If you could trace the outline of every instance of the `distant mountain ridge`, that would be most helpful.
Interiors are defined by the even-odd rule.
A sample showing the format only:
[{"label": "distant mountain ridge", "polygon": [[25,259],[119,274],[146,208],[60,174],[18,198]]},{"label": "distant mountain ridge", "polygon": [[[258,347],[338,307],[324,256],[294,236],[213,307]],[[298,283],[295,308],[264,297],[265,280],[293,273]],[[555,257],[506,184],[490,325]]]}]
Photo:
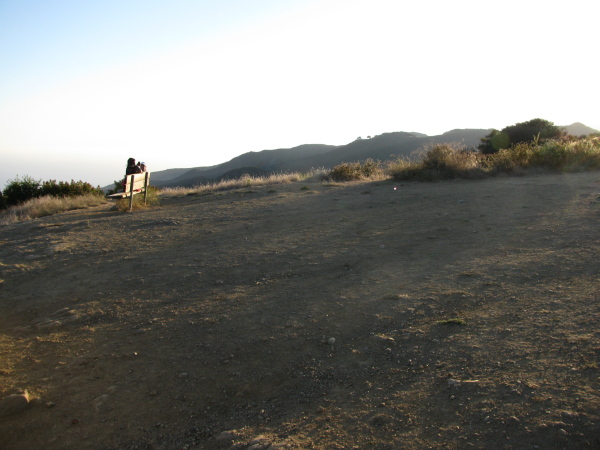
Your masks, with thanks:
[{"label": "distant mountain ridge", "polygon": [[570,135],[577,136],[586,136],[592,134],[596,134],[600,133],[600,131],[596,130],[581,123],[577,122],[567,126],[563,127]]},{"label": "distant mountain ridge", "polygon": [[467,146],[474,147],[478,145],[482,137],[489,133],[490,129],[467,129],[465,130],[453,130],[438,136],[428,136],[421,133],[392,132],[364,139],[358,139],[346,145],[305,144],[296,147],[245,153],[226,162],[212,167],[191,168],[186,171],[179,169],[170,169],[168,174],[163,171],[154,172],[152,178],[153,184],[159,187],[189,187],[225,178],[232,178],[258,171],[265,174],[292,171],[307,171],[314,168],[325,167],[330,168],[345,162],[363,161],[369,158],[382,161],[404,156],[408,156],[429,143],[451,142],[459,142]]},{"label": "distant mountain ridge", "polygon": [[[244,153],[228,161],[214,166],[183,169],[169,169],[152,173],[152,184],[159,187],[190,187],[229,178],[238,178],[245,174],[253,176],[292,171],[306,171],[322,167],[330,168],[345,162],[363,161],[369,158],[384,161],[401,157],[408,157],[428,145],[439,143],[457,143],[470,147],[477,147],[481,139],[490,133],[491,129],[457,129],[435,136],[430,136],[416,132],[391,132],[364,139],[358,139],[348,144],[339,146],[320,144],[306,144],[295,147]],[[586,135],[600,132],[579,123],[563,127],[568,133],[577,136]]]}]

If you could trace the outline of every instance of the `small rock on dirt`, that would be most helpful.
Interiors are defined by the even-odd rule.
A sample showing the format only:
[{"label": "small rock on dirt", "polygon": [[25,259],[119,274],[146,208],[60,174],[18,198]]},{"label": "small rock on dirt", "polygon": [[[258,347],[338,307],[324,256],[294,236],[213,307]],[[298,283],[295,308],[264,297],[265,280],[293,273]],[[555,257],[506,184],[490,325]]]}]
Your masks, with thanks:
[{"label": "small rock on dirt", "polygon": [[0,417],[4,417],[16,413],[20,412],[26,409],[29,405],[29,396],[26,391],[20,394],[12,394],[0,400]]},{"label": "small rock on dirt", "polygon": [[107,401],[109,397],[107,394],[103,394],[93,400],[92,403],[95,409],[98,410],[100,409],[103,404]]},{"label": "small rock on dirt", "polygon": [[219,434],[216,438],[217,441],[231,441],[239,437],[239,435],[236,430],[227,430],[229,431],[224,431]]},{"label": "small rock on dirt", "polygon": [[396,343],[395,339],[389,336],[387,336],[383,335],[377,334],[373,336],[374,340],[379,343],[384,344],[387,346],[392,346],[396,345]]},{"label": "small rock on dirt", "polygon": [[520,419],[515,416],[512,416],[507,419],[507,424],[510,425],[519,425],[521,421],[520,420]]},{"label": "small rock on dirt", "polygon": [[260,450],[269,448],[271,445],[271,443],[269,439],[262,435],[260,435],[256,437],[249,443],[248,450]]}]

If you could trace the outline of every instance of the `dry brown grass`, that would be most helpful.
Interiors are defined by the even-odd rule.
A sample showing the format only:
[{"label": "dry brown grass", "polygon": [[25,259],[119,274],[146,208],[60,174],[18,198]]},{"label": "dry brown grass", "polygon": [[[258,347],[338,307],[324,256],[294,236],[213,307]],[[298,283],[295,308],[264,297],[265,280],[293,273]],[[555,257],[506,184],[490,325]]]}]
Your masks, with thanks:
[{"label": "dry brown grass", "polygon": [[213,183],[191,187],[181,187],[165,188],[161,189],[158,195],[162,197],[179,197],[189,195],[200,195],[213,192],[253,187],[292,183],[319,177],[324,173],[324,169],[315,169],[307,173],[298,173],[298,172],[282,174],[276,174],[266,177],[255,177],[245,176],[238,179],[224,180]]},{"label": "dry brown grass", "polygon": [[101,196],[93,194],[87,194],[74,197],[58,197],[48,196],[32,199],[24,203],[10,207],[0,213],[0,225],[6,225],[35,218],[47,216],[70,210],[81,209],[106,203],[106,199]]},{"label": "dry brown grass", "polygon": [[[161,203],[158,198],[158,189],[152,186],[149,186],[146,197],[145,202],[143,194],[134,195],[133,199],[132,208],[133,210],[137,210],[157,206]],[[117,200],[114,205],[113,209],[118,211],[123,212],[129,211],[130,207],[130,198],[126,197]]]},{"label": "dry brown grass", "polygon": [[362,162],[343,163],[330,170],[324,177],[325,180],[336,181],[348,181],[369,180],[376,181],[388,178],[388,176],[383,169],[381,161],[375,161],[371,159],[368,159]]},{"label": "dry brown grass", "polygon": [[401,159],[387,163],[387,174],[397,181],[436,181],[450,179],[477,179],[500,174],[520,173],[525,170],[540,170],[558,172],[574,172],[586,170],[596,170],[600,165],[600,141],[595,137],[570,140],[549,140],[539,144],[535,142],[521,143],[493,154],[485,155],[456,144],[436,144],[428,148],[424,148],[416,159]]}]

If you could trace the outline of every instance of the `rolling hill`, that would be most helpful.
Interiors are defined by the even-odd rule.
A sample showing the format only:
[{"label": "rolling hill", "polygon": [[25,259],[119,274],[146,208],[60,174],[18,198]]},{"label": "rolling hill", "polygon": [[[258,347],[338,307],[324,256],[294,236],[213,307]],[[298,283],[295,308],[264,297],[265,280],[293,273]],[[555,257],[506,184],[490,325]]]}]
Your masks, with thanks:
[{"label": "rolling hill", "polygon": [[170,169],[175,176],[170,177],[162,171],[153,173],[153,184],[160,187],[172,187],[179,186],[188,187],[216,180],[233,171],[240,176],[258,170],[262,173],[297,171],[307,171],[313,168],[324,167],[332,167],[343,162],[360,161],[370,158],[381,161],[410,155],[427,144],[445,142],[458,142],[474,148],[490,130],[482,129],[466,129],[464,130],[453,130],[438,136],[429,136],[419,133],[397,132],[385,133],[369,139],[358,139],[348,144],[340,146],[317,144],[308,144],[288,149],[265,150],[258,152],[248,152],[219,165],[206,168],[191,168],[186,171],[179,169]]},{"label": "rolling hill", "polygon": [[[153,184],[159,187],[189,187],[226,178],[235,178],[247,174],[254,176],[280,172],[297,171],[306,171],[321,167],[330,168],[345,162],[363,161],[369,159],[384,161],[401,157],[408,157],[429,145],[437,143],[457,143],[470,147],[476,147],[480,142],[481,138],[490,133],[491,129],[455,129],[436,136],[429,136],[416,132],[391,132],[365,139],[358,139],[348,144],[339,146],[320,144],[304,144],[296,147],[245,153],[219,165],[208,167],[200,167],[184,169],[171,169],[153,172],[152,178]],[[578,122],[564,127],[568,133],[577,136],[599,132]]]}]

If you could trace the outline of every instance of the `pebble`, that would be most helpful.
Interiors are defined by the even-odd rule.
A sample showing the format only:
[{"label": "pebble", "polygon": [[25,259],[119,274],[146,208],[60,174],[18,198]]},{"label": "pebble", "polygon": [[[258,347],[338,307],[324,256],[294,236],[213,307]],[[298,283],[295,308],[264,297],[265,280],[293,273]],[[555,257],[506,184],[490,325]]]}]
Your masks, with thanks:
[{"label": "pebble", "polygon": [[568,411],[562,411],[561,414],[562,417],[566,419],[573,420],[574,420],[578,417],[577,413],[575,413]]},{"label": "pebble", "polygon": [[328,339],[327,343],[330,345],[334,345],[336,341],[336,339],[332,337]]},{"label": "pebble", "polygon": [[450,378],[447,381],[447,382],[449,386],[469,385],[475,385],[479,384],[479,380],[458,380]]},{"label": "pebble", "polygon": [[392,346],[396,345],[396,343],[395,339],[389,336],[381,335],[377,335],[377,334],[373,336],[374,340],[388,346]]},{"label": "pebble", "polygon": [[0,417],[8,416],[22,411],[26,409],[29,405],[29,396],[26,390],[22,394],[13,394],[6,397],[0,400]]},{"label": "pebble", "polygon": [[216,438],[217,441],[231,441],[237,438],[238,434],[236,430],[230,430],[228,431],[224,431],[219,434]]},{"label": "pebble", "polygon": [[62,325],[61,321],[57,320],[48,320],[43,322],[36,325],[38,329],[56,328]]},{"label": "pebble", "polygon": [[507,424],[512,425],[517,425],[521,423],[520,419],[515,416],[508,417]]},{"label": "pebble", "polygon": [[103,394],[93,400],[92,403],[95,409],[98,411],[104,403],[108,400],[109,396],[107,394]]},{"label": "pebble", "polygon": [[268,448],[271,444],[270,440],[264,436],[260,435],[256,437],[249,443],[248,450],[257,450],[264,449]]}]

